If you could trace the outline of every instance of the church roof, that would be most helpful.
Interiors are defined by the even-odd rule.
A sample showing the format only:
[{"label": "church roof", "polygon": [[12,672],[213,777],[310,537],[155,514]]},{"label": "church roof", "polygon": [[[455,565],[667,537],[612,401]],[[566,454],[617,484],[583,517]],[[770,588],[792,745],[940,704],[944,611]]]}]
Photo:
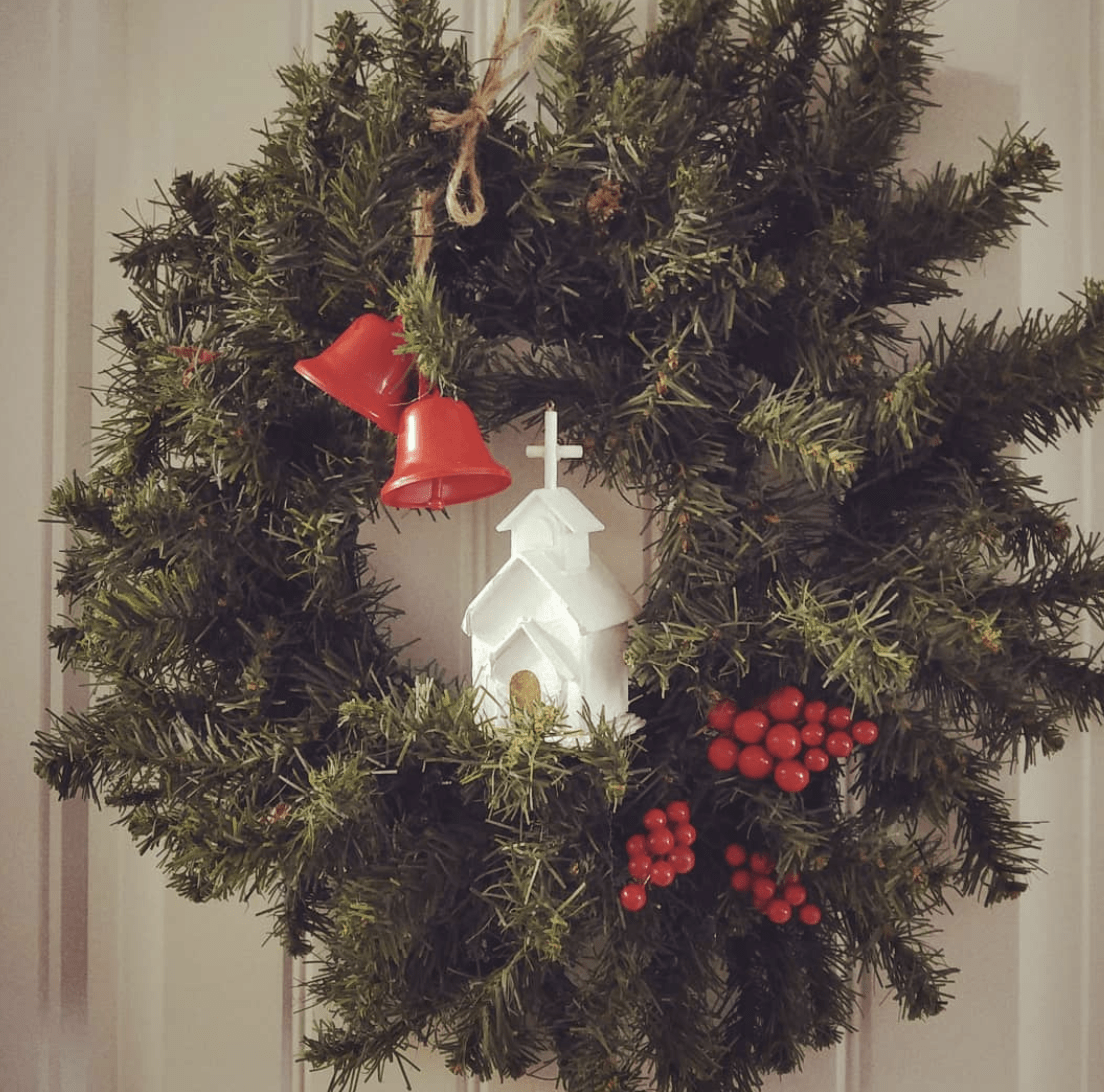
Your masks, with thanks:
[{"label": "church roof", "polygon": [[[468,606],[463,621],[463,631],[471,636],[473,622],[478,625],[476,615],[508,589],[512,599],[508,606],[511,617],[528,617],[533,607],[523,599],[551,594],[561,601],[582,634],[594,633],[631,620],[639,608],[601,559],[592,554],[589,569],[565,574],[559,567],[551,551],[531,551],[511,557],[490,580]],[[518,581],[519,567],[534,579]]]},{"label": "church roof", "polygon": [[563,678],[574,679],[578,677],[578,666],[571,662],[570,654],[548,635],[539,624],[529,621],[520,621],[491,653],[492,662],[497,661],[515,642],[526,639],[550,662],[557,673]]},{"label": "church roof", "polygon": [[584,532],[588,533],[604,531],[604,525],[568,488],[540,488],[531,491],[497,526],[498,531],[511,531],[527,516],[540,508],[551,514],[566,530],[577,533]]}]

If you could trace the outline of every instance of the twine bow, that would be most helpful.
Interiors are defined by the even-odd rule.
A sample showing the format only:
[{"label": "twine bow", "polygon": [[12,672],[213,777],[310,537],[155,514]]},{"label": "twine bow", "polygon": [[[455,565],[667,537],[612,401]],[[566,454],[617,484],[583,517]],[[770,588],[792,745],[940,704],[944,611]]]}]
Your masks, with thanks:
[{"label": "twine bow", "polygon": [[[475,163],[475,150],[479,134],[488,124],[490,110],[498,94],[506,87],[520,78],[531,68],[545,43],[555,36],[554,20],[559,0],[538,0],[517,37],[507,41],[507,26],[511,4],[507,1],[506,10],[492,46],[492,55],[482,81],[463,111],[452,112],[439,108],[429,109],[431,132],[460,130],[460,143],[456,160],[446,187],[446,206],[452,220],[462,226],[473,226],[480,222],[485,212],[485,202],[480,178]],[[510,73],[504,74],[506,60],[524,44],[518,63]],[[466,178],[470,207],[465,207],[459,192]]]}]

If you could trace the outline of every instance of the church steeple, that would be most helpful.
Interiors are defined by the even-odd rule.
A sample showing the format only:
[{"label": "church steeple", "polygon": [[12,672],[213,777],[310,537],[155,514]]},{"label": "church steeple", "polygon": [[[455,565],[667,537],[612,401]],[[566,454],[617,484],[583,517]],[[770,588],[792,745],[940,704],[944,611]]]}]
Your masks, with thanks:
[{"label": "church steeple", "polygon": [[527,445],[526,456],[544,459],[545,483],[544,488],[534,490],[497,526],[497,530],[511,532],[511,556],[535,552],[547,552],[562,572],[569,573],[584,571],[590,564],[589,534],[604,530],[604,526],[570,490],[557,486],[558,460],[565,458],[582,458],[582,448],[578,445],[562,445],[558,443],[556,411],[549,405],[544,414],[545,443],[538,445]]},{"label": "church steeple", "polygon": [[558,441],[558,415],[553,404],[549,403],[545,408],[543,425],[545,442],[540,445],[527,445],[525,455],[530,458],[544,458],[544,489],[557,489],[558,463],[560,459],[569,458],[577,459],[582,457],[583,451],[581,445],[560,445]]}]

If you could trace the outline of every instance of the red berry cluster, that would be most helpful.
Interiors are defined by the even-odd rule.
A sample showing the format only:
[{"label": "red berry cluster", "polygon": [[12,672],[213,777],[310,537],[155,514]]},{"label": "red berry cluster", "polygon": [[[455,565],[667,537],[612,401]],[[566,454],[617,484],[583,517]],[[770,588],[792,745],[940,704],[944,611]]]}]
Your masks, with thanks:
[{"label": "red berry cluster", "polygon": [[818,924],[822,916],[821,909],[808,901],[808,893],[797,872],[781,878],[777,876],[775,863],[767,854],[757,851],[749,852],[744,846],[733,843],[725,848],[725,861],[733,868],[730,883],[733,890],[750,893],[754,907],[776,924],[783,924],[791,920],[795,912],[802,923],[811,926]]},{"label": "red berry cluster", "polygon": [[847,758],[856,744],[870,745],[878,738],[878,726],[870,720],[853,720],[852,711],[844,706],[829,707],[823,700],[807,701],[801,690],[793,686],[784,686],[774,692],[757,707],[741,711],[734,701],[727,699],[716,702],[707,715],[707,725],[719,733],[709,746],[707,756],[711,765],[724,773],[735,768],[748,779],[761,780],[771,776],[783,791],[794,793],[804,790],[810,782],[810,774],[826,770],[832,758]]},{"label": "red berry cluster", "polygon": [[633,882],[628,883],[620,892],[621,905],[628,911],[638,911],[647,904],[646,884],[650,882],[659,887],[668,887],[679,874],[689,873],[695,865],[695,855],[690,846],[696,841],[697,830],[690,822],[690,809],[687,801],[677,800],[667,805],[666,809],[651,808],[643,816],[644,832],[632,835],[627,841],[628,870]]}]

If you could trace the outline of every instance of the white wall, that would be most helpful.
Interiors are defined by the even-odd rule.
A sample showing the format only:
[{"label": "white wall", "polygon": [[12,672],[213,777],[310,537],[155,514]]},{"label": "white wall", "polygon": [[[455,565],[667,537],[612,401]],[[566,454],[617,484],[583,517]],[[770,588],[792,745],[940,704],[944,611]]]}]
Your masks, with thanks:
[{"label": "white wall", "polygon": [[[44,645],[55,606],[49,589],[60,530],[38,522],[52,482],[87,461],[90,405],[86,390],[101,359],[92,328],[126,300],[108,257],[124,214],[175,169],[216,167],[248,158],[257,144],[251,129],[281,101],[272,70],[313,43],[336,4],[319,0],[7,0],[0,50],[0,199],[6,253],[0,275],[8,396],[0,400],[0,490],[6,519],[0,550],[0,893],[0,1086],[6,1092],[276,1092],[325,1087],[291,1062],[304,1017],[296,1011],[291,969],[274,946],[262,947],[263,927],[238,905],[193,907],[165,890],[156,871],[103,816],[75,801],[59,807],[31,774],[29,742],[47,707],[80,701],[79,681],[59,679]],[[1104,891],[1104,857],[1094,788],[1104,771],[1104,742],[1084,736],[1044,769],[1011,778],[1025,818],[1045,819],[1045,876],[1020,902],[985,911],[968,903],[947,920],[943,947],[962,971],[950,1013],[923,1025],[898,1023],[895,1006],[870,988],[854,1035],[838,1051],[809,1059],[805,1072],[767,1085],[782,1092],[1091,1091],[1103,1073],[1104,949],[1094,927]],[[1046,132],[1064,165],[1065,191],[1045,203],[1047,229],[1031,228],[1014,250],[992,257],[970,283],[969,308],[1056,307],[1090,270],[1104,271],[1101,207],[1101,8],[1094,0],[949,0],[937,13],[946,60],[933,89],[943,108],[930,114],[913,156],[921,170],[939,157],[970,165],[983,158],[977,135],[995,136],[1025,120]],[[493,531],[496,507],[454,518],[444,537],[424,519],[404,520],[405,583],[422,580],[422,593],[407,602],[412,632],[441,631],[432,653],[462,670],[466,642],[427,621],[455,605],[459,611],[499,562],[507,547]],[[1088,434],[1041,460],[1056,497],[1076,496],[1080,523],[1100,526],[1093,481],[1102,446]],[[641,576],[637,517],[603,494],[586,496],[609,526],[601,548],[630,586]],[[458,23],[486,43],[501,9],[499,0],[457,0]],[[540,468],[520,465],[518,437],[495,445],[524,485]],[[453,1090],[458,1082],[429,1060],[416,1088]],[[456,563],[440,564],[445,542]]]}]

